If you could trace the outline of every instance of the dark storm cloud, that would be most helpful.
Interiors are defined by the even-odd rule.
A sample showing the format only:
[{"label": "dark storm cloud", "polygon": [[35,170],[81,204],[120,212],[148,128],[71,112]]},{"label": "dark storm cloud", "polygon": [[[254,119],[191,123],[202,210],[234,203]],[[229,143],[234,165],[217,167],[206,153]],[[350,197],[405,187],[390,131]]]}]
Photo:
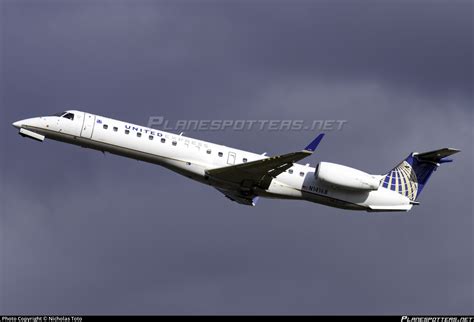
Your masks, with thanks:
[{"label": "dark storm cloud", "polygon": [[460,91],[469,96],[472,91],[472,72],[469,67],[472,63],[472,2],[395,2],[366,1],[362,2],[346,1],[301,1],[296,3],[259,1],[224,4],[211,12],[213,16],[207,16],[209,10],[198,10],[205,18],[192,12],[188,17],[192,26],[204,27],[209,33],[201,36],[206,42],[205,53],[230,65],[237,62],[250,69],[257,69],[276,77],[302,74],[309,78],[328,80],[333,79],[351,81],[363,79],[391,82],[406,88],[428,90],[432,94],[439,91],[443,94]]},{"label": "dark storm cloud", "polygon": [[[472,184],[472,3],[467,1],[395,2],[225,2],[142,2],[2,1],[1,104],[2,108],[1,201],[0,313],[352,313],[473,313]],[[154,166],[49,141],[41,144],[20,138],[9,124],[18,119],[73,107],[145,125],[149,115],[163,115],[171,119],[199,118],[344,119],[349,121],[343,132],[328,134],[310,163],[322,160],[338,162],[382,174],[410,152],[452,146],[464,151],[436,172],[420,199],[422,204],[407,214],[371,215],[342,211],[304,202],[262,200],[255,209],[233,204],[215,191]],[[307,132],[198,132],[189,135],[258,152],[283,153],[298,149],[316,134]]]},{"label": "dark storm cloud", "polygon": [[[285,2],[239,2],[194,4],[185,2],[178,4],[144,2],[140,5],[124,2],[70,3],[59,6],[57,2],[34,4],[29,2],[6,6],[6,20],[15,15],[29,19],[27,24],[5,24],[6,58],[28,68],[22,73],[17,73],[16,77],[31,77],[29,91],[35,93],[39,80],[61,88],[72,94],[81,90],[94,93],[96,82],[100,84],[101,95],[119,96],[118,90],[130,87],[143,89],[139,92],[123,91],[139,105],[162,104],[184,106],[196,99],[230,108],[233,102],[246,103],[240,92],[252,95],[262,83],[276,79],[301,78],[343,82],[357,82],[363,81],[386,82],[411,90],[426,90],[428,95],[449,95],[460,93],[470,97],[472,89],[472,47],[471,2],[425,2],[405,4],[370,2],[300,2],[296,5]],[[218,93],[214,89],[224,82],[230,84],[224,92]],[[51,70],[58,70],[47,78],[35,79],[37,74],[43,75]],[[39,56],[37,61],[26,59],[31,53]],[[203,81],[208,86],[196,86]],[[6,65],[7,70],[17,65]],[[75,99],[78,105],[84,100]]]}]

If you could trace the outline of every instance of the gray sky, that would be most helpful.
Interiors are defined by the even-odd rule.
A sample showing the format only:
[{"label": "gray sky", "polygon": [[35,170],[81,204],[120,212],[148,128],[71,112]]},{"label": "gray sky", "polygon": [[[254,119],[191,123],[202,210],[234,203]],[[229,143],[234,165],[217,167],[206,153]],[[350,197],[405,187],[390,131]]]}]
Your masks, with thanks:
[{"label": "gray sky", "polygon": [[[473,313],[473,119],[473,4],[469,1],[147,1],[2,1],[1,5],[0,142],[0,313],[153,314],[252,314],[422,314]],[[42,144],[19,137],[10,123],[19,119],[52,113],[72,107],[144,125],[152,114],[170,119],[340,119],[349,121],[342,132],[329,132],[315,155],[307,161],[314,165],[321,160],[341,163],[374,173],[384,173],[412,151],[426,151],[446,146],[463,150],[435,173],[420,197],[421,204],[408,213],[372,214],[334,209],[312,203],[261,199],[255,208],[234,204],[215,191],[159,167],[51,141]],[[186,133],[198,138],[261,153],[277,154],[298,150],[318,134],[313,132],[207,132]]]}]

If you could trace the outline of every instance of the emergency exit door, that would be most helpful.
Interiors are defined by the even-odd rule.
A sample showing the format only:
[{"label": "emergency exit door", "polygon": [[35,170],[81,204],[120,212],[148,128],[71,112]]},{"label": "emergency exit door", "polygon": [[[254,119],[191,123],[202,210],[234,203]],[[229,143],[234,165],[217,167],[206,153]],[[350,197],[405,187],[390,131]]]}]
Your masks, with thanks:
[{"label": "emergency exit door", "polygon": [[233,164],[231,165],[235,164],[236,154],[235,152],[230,152],[229,151],[228,156],[227,164]]}]

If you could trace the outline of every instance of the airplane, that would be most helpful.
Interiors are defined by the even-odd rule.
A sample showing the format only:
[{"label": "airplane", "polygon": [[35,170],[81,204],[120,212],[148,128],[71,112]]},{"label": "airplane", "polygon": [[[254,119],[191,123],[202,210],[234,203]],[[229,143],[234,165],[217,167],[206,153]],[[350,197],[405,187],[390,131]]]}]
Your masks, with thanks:
[{"label": "airplane", "polygon": [[417,200],[431,175],[442,163],[452,162],[447,157],[461,151],[450,147],[424,153],[412,152],[391,170],[382,175],[374,175],[343,165],[327,162],[319,162],[316,167],[295,163],[315,153],[325,133],[320,134],[303,149],[299,151],[269,157],[264,154],[258,154],[159,130],[145,127],[77,110],[68,110],[48,116],[36,117],[13,122],[13,126],[18,129],[21,136],[40,141],[46,138],[159,165],[204,184],[212,186],[231,200],[244,205],[255,206],[259,197],[284,199],[303,200],[343,209],[376,212],[409,211],[413,206],[420,204]]}]

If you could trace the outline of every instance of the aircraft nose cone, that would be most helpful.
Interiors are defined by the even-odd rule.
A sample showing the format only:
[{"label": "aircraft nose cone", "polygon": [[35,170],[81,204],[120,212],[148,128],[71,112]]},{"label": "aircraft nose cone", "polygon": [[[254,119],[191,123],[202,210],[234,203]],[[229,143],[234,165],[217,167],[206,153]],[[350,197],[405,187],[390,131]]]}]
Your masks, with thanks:
[{"label": "aircraft nose cone", "polygon": [[12,126],[19,129],[20,128],[22,124],[21,123],[23,122],[19,121],[15,121],[17,122],[12,123]]}]

